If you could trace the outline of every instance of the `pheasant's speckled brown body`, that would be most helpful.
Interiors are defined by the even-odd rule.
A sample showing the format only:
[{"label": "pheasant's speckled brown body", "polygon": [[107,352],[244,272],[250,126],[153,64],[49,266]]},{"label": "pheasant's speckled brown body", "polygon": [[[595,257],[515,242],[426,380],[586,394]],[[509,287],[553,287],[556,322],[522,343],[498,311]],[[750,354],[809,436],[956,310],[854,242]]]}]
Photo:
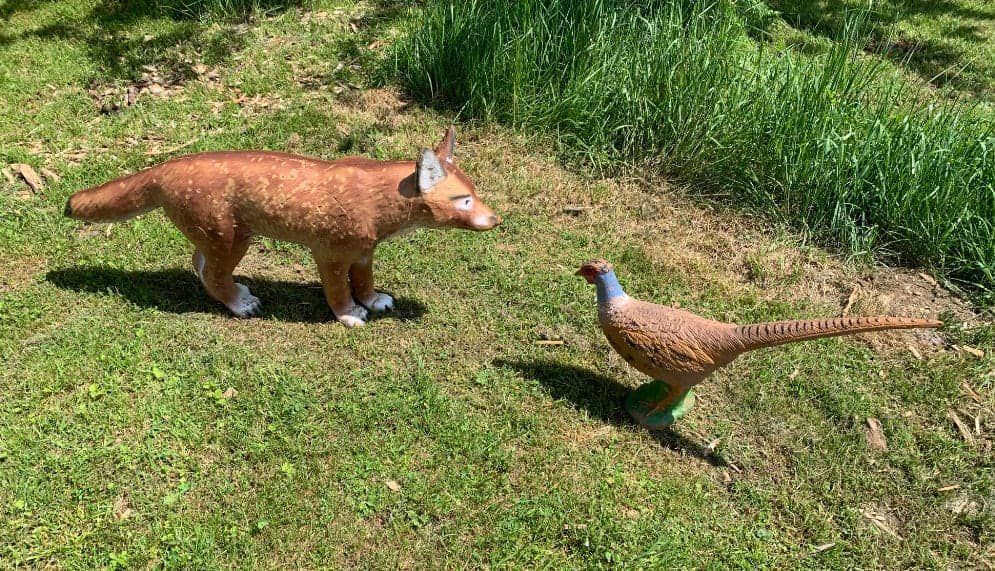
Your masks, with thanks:
[{"label": "pheasant's speckled brown body", "polygon": [[597,285],[600,326],[612,347],[634,368],[669,387],[660,401],[653,404],[648,413],[665,409],[681,401],[692,387],[703,381],[711,373],[732,361],[745,351],[799,341],[880,330],[912,328],[933,328],[942,326],[940,321],[895,317],[864,317],[786,321],[739,326],[707,319],[683,310],[632,299],[623,292],[609,264],[605,260],[586,263],[578,273]]},{"label": "pheasant's speckled brown body", "polygon": [[746,351],[798,341],[887,329],[940,327],[939,321],[892,317],[842,318],[775,322],[741,326],[710,320],[683,310],[636,300],[626,296],[599,305],[600,324],[610,344],[633,367],[654,379],[663,380],[686,389],[699,383],[711,373],[730,362]]},{"label": "pheasant's speckled brown body", "polygon": [[656,305],[623,296],[599,305],[599,318],[602,329],[612,347],[633,367],[654,379],[665,380],[672,384],[688,388],[698,383],[713,371],[733,360],[740,353],[734,350],[735,326],[709,320],[682,310]]}]

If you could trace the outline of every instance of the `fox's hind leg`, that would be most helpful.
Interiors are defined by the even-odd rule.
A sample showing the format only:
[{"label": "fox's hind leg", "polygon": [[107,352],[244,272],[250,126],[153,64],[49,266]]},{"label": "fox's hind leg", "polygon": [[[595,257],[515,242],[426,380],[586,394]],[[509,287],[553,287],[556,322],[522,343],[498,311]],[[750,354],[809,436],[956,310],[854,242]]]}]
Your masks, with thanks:
[{"label": "fox's hind leg", "polygon": [[193,255],[193,263],[195,271],[210,296],[224,304],[232,313],[239,317],[250,317],[258,314],[261,309],[261,302],[245,285],[235,282],[232,276],[233,271],[248,249],[250,237],[246,236],[233,242],[230,248],[219,248],[214,245],[203,247],[198,245]]},{"label": "fox's hind leg", "polygon": [[367,309],[374,312],[380,312],[393,309],[393,299],[390,295],[375,291],[373,283],[372,260],[372,252],[351,265],[349,272],[350,283],[353,297],[360,304]]},{"label": "fox's hind leg", "polygon": [[179,204],[167,200],[163,205],[164,211],[177,227],[196,247],[192,260],[195,271],[210,296],[223,304],[237,317],[250,317],[258,314],[261,307],[260,301],[242,284],[234,282],[232,272],[248,250],[252,234],[246,227],[239,227],[233,212],[222,203],[214,201],[194,201],[189,199]]}]

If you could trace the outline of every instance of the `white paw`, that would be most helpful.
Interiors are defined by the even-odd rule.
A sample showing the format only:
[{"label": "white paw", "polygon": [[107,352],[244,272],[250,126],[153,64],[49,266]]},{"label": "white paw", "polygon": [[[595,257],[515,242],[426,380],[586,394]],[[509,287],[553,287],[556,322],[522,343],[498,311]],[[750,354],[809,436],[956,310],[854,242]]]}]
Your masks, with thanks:
[{"label": "white paw", "polygon": [[394,307],[394,300],[390,295],[379,292],[375,292],[373,298],[366,300],[362,300],[364,306],[368,308],[373,312],[382,312],[392,310]]},{"label": "white paw", "polygon": [[354,305],[344,315],[337,315],[337,320],[347,327],[359,327],[365,325],[365,320],[368,314],[367,310],[358,305]]},{"label": "white paw", "polygon": [[235,283],[237,294],[235,299],[226,305],[236,316],[244,318],[250,317],[258,315],[261,309],[261,302],[256,296],[252,295],[247,287],[239,283]]}]

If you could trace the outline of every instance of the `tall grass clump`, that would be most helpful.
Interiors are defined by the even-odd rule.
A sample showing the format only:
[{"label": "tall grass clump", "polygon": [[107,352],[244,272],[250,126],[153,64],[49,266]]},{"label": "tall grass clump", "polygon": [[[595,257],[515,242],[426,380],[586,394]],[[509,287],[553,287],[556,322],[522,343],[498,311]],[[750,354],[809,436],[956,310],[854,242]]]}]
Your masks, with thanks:
[{"label": "tall grass clump", "polygon": [[953,278],[988,289],[995,287],[995,134],[992,117],[960,105],[935,103],[857,54],[856,41],[845,42],[818,56],[772,50],[749,39],[741,3],[647,0],[439,0],[426,6],[421,19],[395,49],[396,73],[416,96],[454,106],[467,116],[508,123],[554,135],[566,150],[603,165],[646,164],[713,192],[724,193],[803,225],[825,241],[860,252],[873,251],[896,256],[904,263],[929,266]]}]

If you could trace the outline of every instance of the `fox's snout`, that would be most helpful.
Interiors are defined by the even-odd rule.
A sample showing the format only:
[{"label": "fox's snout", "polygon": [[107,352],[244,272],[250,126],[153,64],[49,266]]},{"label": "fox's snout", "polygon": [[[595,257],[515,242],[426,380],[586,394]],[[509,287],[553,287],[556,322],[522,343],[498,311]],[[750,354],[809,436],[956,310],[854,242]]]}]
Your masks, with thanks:
[{"label": "fox's snout", "polygon": [[472,221],[472,225],[474,230],[484,231],[492,229],[501,224],[502,220],[501,217],[493,213],[488,214],[483,214],[475,216]]}]

